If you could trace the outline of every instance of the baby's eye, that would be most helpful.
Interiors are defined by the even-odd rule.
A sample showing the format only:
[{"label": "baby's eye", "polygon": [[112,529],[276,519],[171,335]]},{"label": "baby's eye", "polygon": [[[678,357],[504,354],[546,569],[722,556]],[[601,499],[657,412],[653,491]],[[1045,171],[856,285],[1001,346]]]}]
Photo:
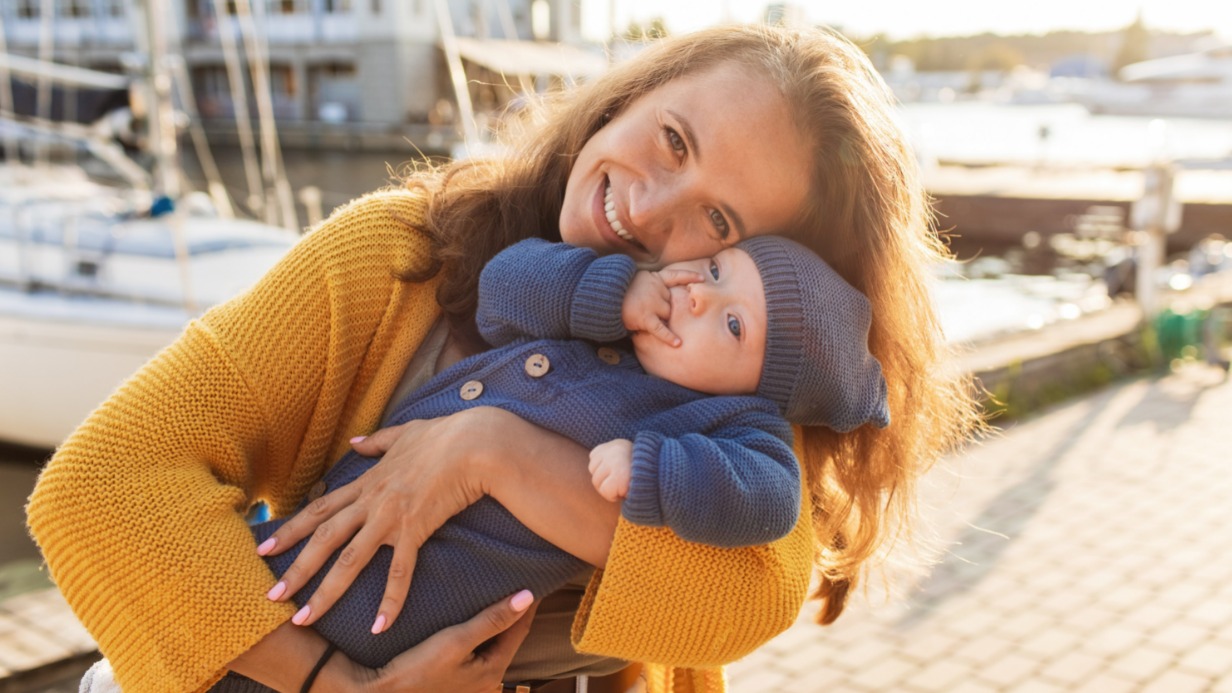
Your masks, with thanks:
[{"label": "baby's eye", "polygon": [[709,267],[713,279],[717,281],[719,278],[719,269],[717,264],[715,261],[711,260]]},{"label": "baby's eye", "polygon": [[728,330],[735,336],[740,337],[741,335],[741,326],[739,320],[734,316],[728,314],[727,319]]}]

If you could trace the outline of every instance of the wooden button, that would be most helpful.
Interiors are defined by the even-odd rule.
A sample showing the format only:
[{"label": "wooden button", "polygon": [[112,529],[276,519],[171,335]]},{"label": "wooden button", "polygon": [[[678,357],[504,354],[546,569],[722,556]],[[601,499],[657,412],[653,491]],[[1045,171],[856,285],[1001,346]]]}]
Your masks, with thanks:
[{"label": "wooden button", "polygon": [[461,399],[468,401],[476,399],[482,394],[484,387],[480,381],[472,380],[463,384],[460,391]]},{"label": "wooden button", "polygon": [[525,372],[532,377],[537,378],[541,377],[549,371],[550,367],[550,361],[544,354],[534,354],[527,359],[524,366]]},{"label": "wooden button", "polygon": [[327,491],[327,484],[322,480],[318,480],[310,489],[307,498],[311,501],[318,499]]},{"label": "wooden button", "polygon": [[614,349],[607,347],[600,347],[597,352],[598,357],[604,362],[610,365],[615,365],[619,363],[621,359],[619,352]]}]

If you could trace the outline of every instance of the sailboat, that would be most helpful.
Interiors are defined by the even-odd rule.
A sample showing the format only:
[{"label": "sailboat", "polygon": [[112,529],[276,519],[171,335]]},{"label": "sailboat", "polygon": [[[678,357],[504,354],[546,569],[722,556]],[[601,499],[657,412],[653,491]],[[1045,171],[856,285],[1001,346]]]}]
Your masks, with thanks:
[{"label": "sailboat", "polygon": [[152,176],[122,153],[123,149],[99,134],[106,128],[40,122],[13,112],[9,77],[37,73],[37,78],[81,86],[82,82],[116,80],[115,75],[44,64],[8,54],[0,64],[0,109],[12,125],[45,135],[76,140],[115,168],[128,184],[114,187],[90,181],[79,167],[23,164],[10,145],[0,180],[0,426],[0,440],[46,449],[57,445],[130,374],[177,337],[189,320],[249,287],[295,244],[299,234],[281,226],[233,218],[227,205],[202,192],[183,192],[176,151],[175,121],[159,29],[160,2],[146,4],[150,54],[146,72],[136,85],[149,105],[143,119],[149,128],[146,140],[155,163]]}]

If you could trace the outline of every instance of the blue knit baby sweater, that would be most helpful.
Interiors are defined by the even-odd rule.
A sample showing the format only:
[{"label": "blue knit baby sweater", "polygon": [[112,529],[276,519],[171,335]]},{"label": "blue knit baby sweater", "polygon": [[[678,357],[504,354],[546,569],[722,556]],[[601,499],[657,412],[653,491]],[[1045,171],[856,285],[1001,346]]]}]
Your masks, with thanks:
[{"label": "blue knit baby sweater", "polygon": [[[646,374],[630,351],[609,345],[628,336],[621,320],[621,304],[636,269],[632,260],[622,255],[599,257],[591,250],[531,238],[502,251],[485,267],[480,280],[477,320],[481,333],[494,349],[460,361],[408,396],[384,425],[443,416],[474,406],[497,406],[590,448],[619,437],[634,441],[632,480],[621,514],[632,523],[668,527],[687,540],[723,547],[766,544],[791,531],[801,510],[799,470],[791,448],[792,430],[771,401],[753,396],[710,396]],[[589,566],[535,535],[492,498],[485,497],[448,521],[421,547],[404,611],[388,630],[374,637],[369,630],[382,600],[393,549],[382,547],[345,594],[313,627],[358,663],[377,667],[444,627],[464,621],[487,606],[525,587],[540,597],[553,591]],[[377,462],[351,451],[323,477],[328,491],[352,481]],[[306,542],[266,561],[281,576]],[[298,604],[308,601],[338,553],[294,598]],[[253,527],[258,543],[269,537],[284,520],[274,520]],[[230,675],[215,690],[258,690]]]}]

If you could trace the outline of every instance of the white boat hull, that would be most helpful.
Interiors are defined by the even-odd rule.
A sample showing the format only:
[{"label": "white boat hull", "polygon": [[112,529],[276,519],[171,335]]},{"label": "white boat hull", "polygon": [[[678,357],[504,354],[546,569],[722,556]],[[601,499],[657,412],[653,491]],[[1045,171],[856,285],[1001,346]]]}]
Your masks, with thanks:
[{"label": "white boat hull", "polygon": [[55,447],[130,375],[177,337],[191,318],[249,288],[293,246],[299,236],[251,222],[179,215],[156,218],[110,218],[63,211],[66,205],[42,201],[17,203],[9,225],[0,229],[0,440],[38,447]]},{"label": "white boat hull", "polygon": [[0,398],[0,439],[34,447],[54,448],[65,438],[130,375],[161,349],[177,337],[182,327],[178,325],[150,326],[93,324],[60,320],[42,320],[0,314],[0,382],[4,383],[4,394]]}]

